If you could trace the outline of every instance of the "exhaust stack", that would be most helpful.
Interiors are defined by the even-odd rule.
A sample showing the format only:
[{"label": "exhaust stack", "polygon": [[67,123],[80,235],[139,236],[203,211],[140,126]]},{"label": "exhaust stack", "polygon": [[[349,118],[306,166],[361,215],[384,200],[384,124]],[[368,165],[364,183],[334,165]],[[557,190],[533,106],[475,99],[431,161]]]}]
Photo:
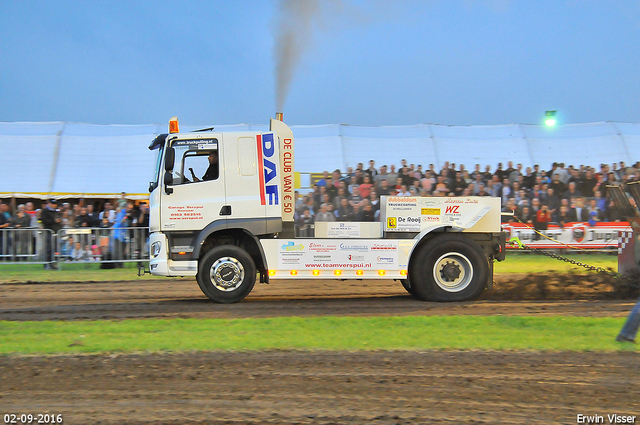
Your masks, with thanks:
[{"label": "exhaust stack", "polygon": [[279,121],[283,121],[283,113],[281,112],[276,112],[275,117],[275,119]]}]

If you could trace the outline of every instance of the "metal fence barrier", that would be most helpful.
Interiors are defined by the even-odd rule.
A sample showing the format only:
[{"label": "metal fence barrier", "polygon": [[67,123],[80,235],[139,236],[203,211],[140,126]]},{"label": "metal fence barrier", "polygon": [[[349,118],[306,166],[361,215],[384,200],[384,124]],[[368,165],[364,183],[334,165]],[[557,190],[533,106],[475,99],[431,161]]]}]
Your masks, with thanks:
[{"label": "metal fence barrier", "polygon": [[88,262],[113,263],[149,261],[149,248],[148,244],[149,228],[131,227],[133,228],[68,228],[62,229],[55,233],[47,229],[0,229],[0,264],[45,264],[75,262]]},{"label": "metal fence barrier", "polygon": [[45,229],[0,229],[0,263],[7,264],[47,264],[55,261],[55,254],[54,249],[56,236],[51,230]]},{"label": "metal fence barrier", "polygon": [[149,251],[148,246],[149,228],[129,227],[127,228],[69,228],[58,231],[57,238],[56,260],[58,263],[65,262],[91,262],[112,263],[135,262],[149,260]]},{"label": "metal fence barrier", "polygon": [[312,222],[311,224],[307,224],[299,225],[298,224],[294,225],[294,234],[296,238],[313,238],[315,234],[315,226]]}]

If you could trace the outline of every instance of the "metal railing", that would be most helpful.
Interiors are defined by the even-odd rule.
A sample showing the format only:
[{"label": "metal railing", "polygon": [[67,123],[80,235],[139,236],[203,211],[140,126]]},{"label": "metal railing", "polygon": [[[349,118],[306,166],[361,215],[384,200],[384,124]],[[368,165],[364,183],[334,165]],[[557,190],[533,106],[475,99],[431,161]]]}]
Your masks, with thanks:
[{"label": "metal railing", "polygon": [[51,230],[35,228],[31,229],[17,229],[9,228],[7,229],[0,229],[0,263],[7,264],[47,264],[55,261],[55,254],[54,249],[56,236]]},{"label": "metal railing", "polygon": [[149,251],[148,247],[149,229],[140,227],[127,227],[125,228],[75,228],[61,229],[57,234],[57,262],[91,262],[112,263],[135,262],[149,260]]},{"label": "metal railing", "polygon": [[315,234],[315,225],[312,223],[308,224],[301,224],[303,225],[298,224],[294,225],[294,234],[296,238],[313,238]]},{"label": "metal railing", "polygon": [[148,241],[149,237],[149,229],[142,227],[130,227],[126,228],[69,228],[61,229],[56,233],[47,229],[0,229],[0,264],[42,264],[78,262],[118,263],[148,261],[149,257]]}]

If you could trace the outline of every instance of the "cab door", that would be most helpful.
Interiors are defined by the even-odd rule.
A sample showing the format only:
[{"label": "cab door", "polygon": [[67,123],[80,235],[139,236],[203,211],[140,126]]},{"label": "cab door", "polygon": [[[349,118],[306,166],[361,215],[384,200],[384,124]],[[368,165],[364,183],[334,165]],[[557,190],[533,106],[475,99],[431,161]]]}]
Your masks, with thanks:
[{"label": "cab door", "polygon": [[272,133],[258,134],[252,133],[224,134],[226,199],[230,209],[228,220],[228,227],[243,228],[256,235],[276,233],[282,230],[282,222],[280,204],[280,183],[278,153],[278,146]]},{"label": "cab door", "polygon": [[259,138],[254,134],[247,134],[243,133],[237,134],[230,133],[224,136],[225,152],[225,170],[227,174],[225,182],[227,198],[231,213],[228,218],[237,224],[249,220],[265,217],[266,206],[261,203],[260,188],[260,181],[257,144]]},{"label": "cab door", "polygon": [[[205,137],[200,135],[174,139],[169,143],[175,152],[173,170],[164,171],[172,176],[163,184],[161,207],[161,231],[174,231],[195,232],[203,229],[212,223],[217,222],[216,227],[225,228],[228,214],[225,214],[226,196],[225,175],[224,166],[225,152],[220,143],[221,134],[214,136],[209,134]],[[217,158],[217,164],[213,164],[209,158],[215,154]],[[207,172],[210,167],[217,167],[217,173]]]}]

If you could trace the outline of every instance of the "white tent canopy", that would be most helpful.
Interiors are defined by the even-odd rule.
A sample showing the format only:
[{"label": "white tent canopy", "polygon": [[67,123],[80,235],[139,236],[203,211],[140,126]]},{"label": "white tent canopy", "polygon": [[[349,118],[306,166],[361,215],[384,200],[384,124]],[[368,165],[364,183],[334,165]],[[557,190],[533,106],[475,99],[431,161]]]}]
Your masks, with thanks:
[{"label": "white tent canopy", "polygon": [[[361,127],[341,124],[292,126],[295,139],[296,172],[318,172],[355,167],[357,163],[375,160],[377,165],[399,165],[401,158],[425,168],[432,163],[439,169],[445,161],[465,164],[467,169],[473,169],[474,164],[489,165],[493,171],[498,162],[512,161],[528,166],[540,163],[541,169],[548,169],[553,162],[562,162],[576,166],[624,161],[629,165],[640,159],[640,123],[594,123],[563,125],[551,128],[536,125],[452,126],[425,124],[402,126]],[[1,173],[0,197],[114,197],[124,190],[130,198],[144,198],[153,172],[156,152],[148,151],[149,142],[157,135],[166,131],[167,125],[100,125],[63,122],[0,122],[0,145],[4,159]],[[268,125],[239,124],[215,126],[215,131],[268,131]],[[208,126],[182,126],[181,131],[191,131]]]}]

